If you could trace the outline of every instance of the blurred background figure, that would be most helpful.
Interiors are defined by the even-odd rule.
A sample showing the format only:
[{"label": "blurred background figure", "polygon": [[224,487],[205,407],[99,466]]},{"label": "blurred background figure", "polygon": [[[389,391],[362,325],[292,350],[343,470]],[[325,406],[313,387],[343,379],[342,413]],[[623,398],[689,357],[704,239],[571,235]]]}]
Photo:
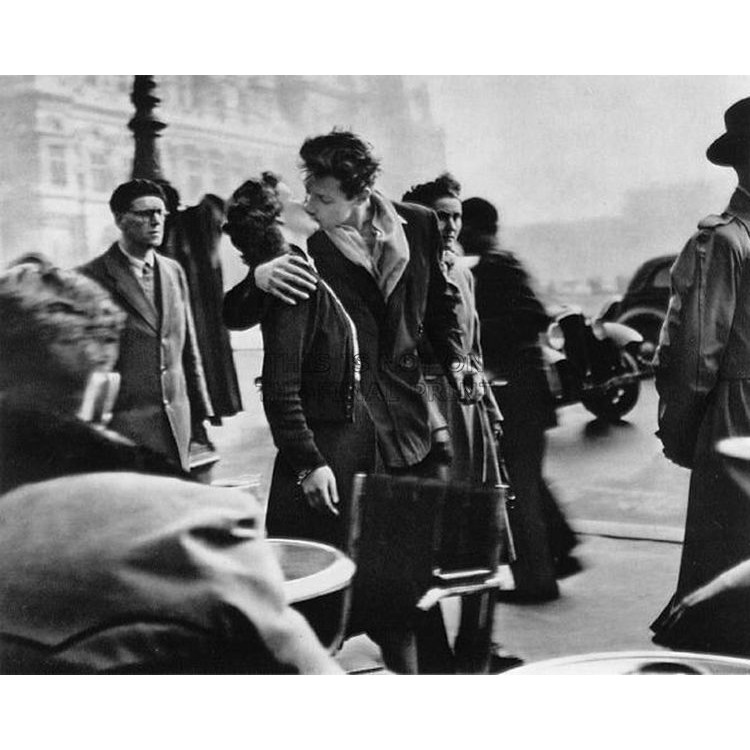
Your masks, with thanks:
[{"label": "blurred background figure", "polygon": [[512,565],[516,590],[501,593],[502,598],[517,601],[547,601],[559,597],[557,578],[577,571],[581,566],[571,554],[576,540],[543,476],[546,429],[556,424],[556,416],[544,369],[538,338],[551,320],[534,292],[529,275],[514,254],[501,248],[498,237],[499,217],[496,207],[482,198],[471,198],[463,201],[463,224],[459,239],[466,255],[478,256],[479,260],[474,266],[476,307],[481,326],[485,373],[489,381],[505,381],[504,385],[493,389],[503,416],[502,452],[516,498],[511,524],[517,559]]},{"label": "blurred background figure", "polygon": [[[198,203],[177,212],[170,235],[162,246],[161,251],[179,262],[186,276],[194,321],[196,338],[201,356],[206,383],[214,415],[210,423],[217,426],[222,424],[222,418],[233,416],[242,410],[242,401],[229,333],[223,324],[222,311],[224,288],[224,278],[220,254],[220,243],[225,216],[225,201],[213,194],[205,194]],[[193,437],[201,434],[201,420],[193,419]]]},{"label": "blurred background figure", "polygon": [[188,471],[192,422],[201,422],[213,414],[196,337],[188,286],[184,272],[177,262],[155,251],[162,243],[167,215],[167,199],[160,185],[148,180],[138,179],[118,185],[110,199],[110,207],[121,237],[106,252],[81,267],[81,271],[101,284],[128,314],[116,368],[121,376],[121,388],[113,413],[112,427],[140,444],[149,446]]},{"label": "blurred background figure", "polygon": [[64,271],[34,263],[18,265],[0,275],[0,516],[0,567],[0,670],[4,673],[62,673],[129,672],[144,673],[281,672],[340,673],[303,618],[285,605],[281,568],[263,538],[259,505],[246,494],[181,480],[179,467],[105,427],[120,378],[112,373],[126,316],[99,285],[76,271]]}]

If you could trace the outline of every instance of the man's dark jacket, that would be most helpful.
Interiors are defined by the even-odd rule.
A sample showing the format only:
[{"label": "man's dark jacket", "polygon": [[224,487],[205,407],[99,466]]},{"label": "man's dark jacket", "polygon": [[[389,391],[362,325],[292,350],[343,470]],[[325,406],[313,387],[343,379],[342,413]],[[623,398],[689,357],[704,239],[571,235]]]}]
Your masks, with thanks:
[{"label": "man's dark jacket", "polygon": [[[308,250],[320,275],[332,288],[343,304],[357,328],[362,365],[361,376],[362,392],[376,426],[379,444],[385,464],[391,468],[402,468],[415,465],[425,458],[432,446],[424,379],[417,349],[420,339],[426,335],[438,360],[448,369],[452,361],[465,362],[456,310],[459,298],[458,290],[445,276],[439,265],[442,244],[435,214],[420,206],[393,202],[398,214],[405,220],[404,229],[409,246],[410,257],[402,276],[386,302],[374,278],[364,268],[349,261],[335,246],[323,231],[316,232],[308,239]],[[230,329],[245,329],[258,323],[265,296],[256,289],[251,272],[245,280],[227,293],[224,303],[224,321]]]}]

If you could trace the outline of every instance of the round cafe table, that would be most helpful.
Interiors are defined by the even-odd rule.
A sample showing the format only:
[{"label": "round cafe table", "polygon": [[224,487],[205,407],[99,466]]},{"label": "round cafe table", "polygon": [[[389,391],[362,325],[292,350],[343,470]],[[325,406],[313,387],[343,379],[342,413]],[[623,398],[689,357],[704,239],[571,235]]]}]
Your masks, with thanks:
[{"label": "round cafe table", "polygon": [[268,541],[278,560],[285,578],[284,589],[288,602],[306,618],[315,631],[322,644],[333,653],[340,647],[349,611],[351,584],[356,568],[352,560],[336,548],[322,543],[299,539],[269,538]]},{"label": "round cafe table", "polygon": [[719,655],[671,651],[648,650],[642,651],[604,652],[583,654],[534,662],[504,672],[499,676],[514,675],[620,675],[683,674],[723,675],[736,674],[750,674],[750,660]]}]

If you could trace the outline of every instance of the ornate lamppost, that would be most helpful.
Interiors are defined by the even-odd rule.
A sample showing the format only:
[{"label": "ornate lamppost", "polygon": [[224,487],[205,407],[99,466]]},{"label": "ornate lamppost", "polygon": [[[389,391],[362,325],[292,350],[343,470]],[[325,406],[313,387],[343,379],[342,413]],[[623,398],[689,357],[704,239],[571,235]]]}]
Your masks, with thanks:
[{"label": "ornate lamppost", "polygon": [[[149,179],[161,185],[167,197],[167,208],[170,214],[165,227],[165,235],[161,251],[179,261],[185,256],[186,237],[180,229],[180,219],[178,213],[180,201],[179,193],[169,182],[162,171],[160,154],[157,140],[167,125],[154,113],[161,100],[154,93],[156,86],[153,75],[136,75],[130,99],[135,107],[135,114],[127,125],[134,135],[135,147],[132,171],[132,179]],[[193,433],[190,449],[190,463],[191,473],[202,481],[209,481],[211,469],[219,458],[201,420],[196,420],[193,425]]]},{"label": "ornate lamppost", "polygon": [[153,75],[135,75],[131,96],[131,100],[135,107],[135,114],[128,124],[129,129],[133,132],[135,141],[135,152],[131,177],[149,179],[163,183],[167,182],[162,171],[160,156],[157,140],[160,136],[161,131],[167,127],[166,123],[160,120],[154,111],[161,101],[154,93],[156,86]]}]

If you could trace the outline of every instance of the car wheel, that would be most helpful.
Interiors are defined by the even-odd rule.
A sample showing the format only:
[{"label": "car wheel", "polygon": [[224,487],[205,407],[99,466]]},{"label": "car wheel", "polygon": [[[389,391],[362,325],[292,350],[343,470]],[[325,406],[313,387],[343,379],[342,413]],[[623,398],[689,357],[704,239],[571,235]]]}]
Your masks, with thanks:
[{"label": "car wheel", "polygon": [[[616,384],[583,394],[581,401],[585,408],[600,419],[614,422],[619,420],[633,408],[637,402],[640,391],[640,380],[635,380],[622,384]],[[635,374],[639,372],[639,366],[635,358],[627,352],[620,351],[620,374]]]},{"label": "car wheel", "polygon": [[644,340],[641,346],[640,354],[640,358],[645,365],[651,365],[655,354],[663,321],[663,319],[655,316],[638,316],[634,317],[620,319],[618,322],[624,323],[637,331],[642,335]]}]

